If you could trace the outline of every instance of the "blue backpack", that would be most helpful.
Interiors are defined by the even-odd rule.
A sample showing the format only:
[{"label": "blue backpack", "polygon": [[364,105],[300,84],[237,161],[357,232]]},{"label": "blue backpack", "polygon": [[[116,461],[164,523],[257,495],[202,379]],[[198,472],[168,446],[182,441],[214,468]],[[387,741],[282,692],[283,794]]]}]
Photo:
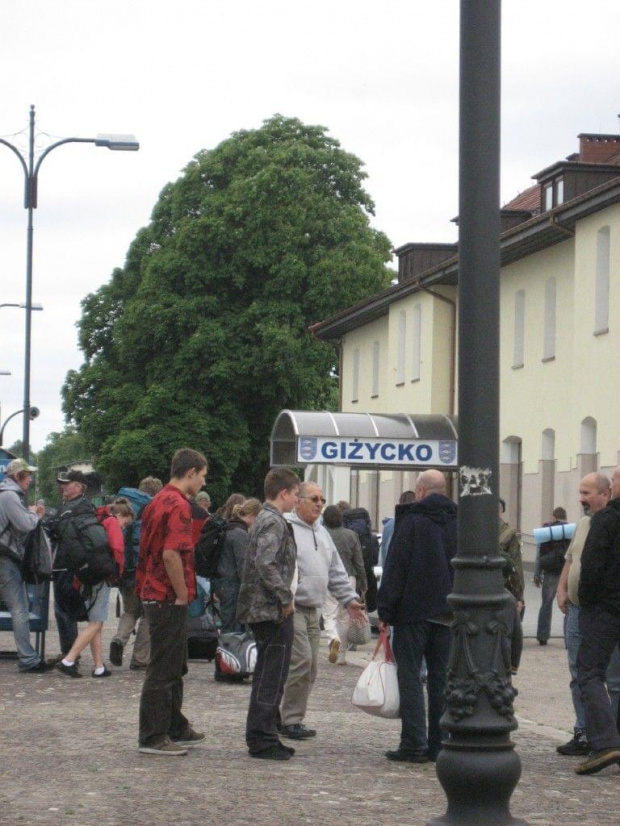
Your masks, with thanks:
[{"label": "blue backpack", "polygon": [[138,560],[142,513],[152,498],[149,494],[134,488],[123,487],[118,490],[117,496],[128,500],[134,512],[134,520],[125,531],[125,566],[122,581],[123,585],[131,586],[135,585],[135,573]]}]

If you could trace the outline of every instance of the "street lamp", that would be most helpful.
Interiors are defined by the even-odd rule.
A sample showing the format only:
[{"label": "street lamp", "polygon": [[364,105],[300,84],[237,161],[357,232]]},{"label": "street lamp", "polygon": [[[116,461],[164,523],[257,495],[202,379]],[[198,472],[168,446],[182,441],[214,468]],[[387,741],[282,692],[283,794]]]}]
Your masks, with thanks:
[{"label": "street lamp", "polygon": [[[31,316],[31,312],[34,308],[32,304],[33,220],[33,210],[37,208],[38,184],[38,175],[42,162],[53,149],[68,143],[90,143],[116,151],[138,151],[139,144],[133,135],[100,134],[93,138],[81,138],[75,137],[65,138],[53,143],[42,152],[35,163],[34,143],[35,135],[35,108],[33,104],[30,108],[28,153],[26,158],[16,146],[0,137],[0,143],[8,147],[20,161],[25,179],[24,206],[28,213],[27,242],[26,300],[24,307],[26,308],[25,344],[24,396],[23,411],[30,411]],[[29,458],[30,419],[28,415],[24,415],[23,424],[23,457],[27,462]]]},{"label": "street lamp", "polygon": [[[7,307],[13,307],[25,309],[27,305],[24,303],[0,303],[0,308]],[[43,306],[37,303],[33,303],[31,306],[31,310],[36,311],[43,311]]]}]

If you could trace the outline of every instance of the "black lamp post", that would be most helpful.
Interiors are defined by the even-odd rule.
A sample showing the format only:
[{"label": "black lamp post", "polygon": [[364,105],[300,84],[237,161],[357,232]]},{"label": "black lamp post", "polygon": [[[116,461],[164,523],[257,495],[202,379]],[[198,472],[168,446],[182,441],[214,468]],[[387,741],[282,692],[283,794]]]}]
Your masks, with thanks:
[{"label": "black lamp post", "polygon": [[35,137],[35,106],[30,106],[28,153],[26,158],[16,146],[0,137],[0,143],[8,147],[18,158],[23,169],[25,181],[24,206],[28,212],[27,241],[26,292],[25,354],[23,418],[23,458],[29,461],[30,443],[30,393],[31,339],[32,287],[33,237],[33,211],[37,206],[38,184],[38,174],[42,162],[53,149],[68,143],[91,143],[97,146],[119,151],[138,151],[139,144],[133,135],[99,135],[95,138],[79,138],[75,137],[65,138],[53,143],[42,152],[35,163],[34,141]]},{"label": "black lamp post", "polygon": [[452,655],[448,675],[446,710],[441,722],[448,734],[437,760],[437,773],[447,795],[448,807],[445,816],[430,821],[435,826],[505,826],[525,823],[512,817],[508,805],[522,768],[509,734],[517,727],[512,704],[516,692],[511,685],[510,662],[505,645],[511,621],[517,617],[512,597],[504,593],[501,569],[504,562],[498,554],[499,391],[499,311],[500,239],[499,190],[500,148],[500,0],[461,0],[459,246],[459,535],[454,590],[449,600],[455,612]]}]

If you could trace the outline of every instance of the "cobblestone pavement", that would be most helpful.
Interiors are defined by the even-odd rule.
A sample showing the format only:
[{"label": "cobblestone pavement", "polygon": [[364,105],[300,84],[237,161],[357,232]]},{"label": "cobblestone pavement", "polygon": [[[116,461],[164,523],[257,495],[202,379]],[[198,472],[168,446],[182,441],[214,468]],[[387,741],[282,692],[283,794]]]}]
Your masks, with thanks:
[{"label": "cobblestone pavement", "polygon": [[[184,709],[197,729],[207,732],[207,742],[180,759],[143,756],[137,752],[137,712],[143,673],[117,668],[110,680],[92,680],[90,654],[84,656],[82,680],[72,680],[56,673],[32,676],[18,674],[14,660],[0,660],[0,825],[38,824],[49,826],[139,826],[225,824],[263,826],[298,824],[357,826],[421,824],[445,812],[446,802],[433,765],[389,764],[382,752],[398,744],[399,723],[370,717],[351,707],[350,696],[362,664],[370,658],[371,644],[353,655],[348,667],[330,666],[323,640],[319,676],[311,698],[307,723],[319,729],[316,739],[294,744],[298,754],[286,764],[250,760],[245,751],[244,728],[250,686],[215,683],[212,663],[192,662],[186,685]],[[512,814],[536,826],[617,826],[620,819],[620,772],[614,767],[587,779],[573,774],[574,759],[556,756],[555,747],[572,727],[565,655],[560,639],[543,648],[527,640],[521,671],[515,680],[520,692],[516,707],[522,723],[514,738],[523,766],[522,779],[512,798]],[[54,631],[48,635],[48,654],[57,653]],[[104,630],[108,642],[116,624],[112,617]],[[11,635],[2,634],[0,647],[10,649]]]}]

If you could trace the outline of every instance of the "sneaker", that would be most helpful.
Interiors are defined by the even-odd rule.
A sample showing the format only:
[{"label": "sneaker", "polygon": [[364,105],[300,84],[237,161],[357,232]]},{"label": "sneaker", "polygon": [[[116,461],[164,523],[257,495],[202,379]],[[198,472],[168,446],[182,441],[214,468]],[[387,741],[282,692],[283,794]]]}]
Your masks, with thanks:
[{"label": "sneaker", "polygon": [[587,760],[577,765],[574,769],[575,773],[581,775],[588,775],[596,773],[609,766],[616,764],[620,764],[620,747],[615,747],[591,752]]},{"label": "sneaker", "polygon": [[286,750],[282,749],[279,746],[275,745],[269,747],[266,749],[256,752],[249,752],[249,756],[253,758],[283,761],[290,760],[292,755]]},{"label": "sneaker", "polygon": [[187,755],[188,751],[177,743],[174,743],[169,737],[159,743],[152,745],[139,746],[139,752],[145,754],[150,754],[164,756],[180,756]]},{"label": "sneaker", "polygon": [[55,667],[55,663],[48,662],[40,660],[38,664],[32,667],[25,669],[20,669],[21,673],[36,674],[44,673],[53,670]]},{"label": "sneaker", "polygon": [[93,670],[91,676],[94,678],[104,678],[108,677],[112,675],[112,673],[104,664],[104,671],[98,675],[95,670]]},{"label": "sneaker", "polygon": [[292,756],[294,755],[296,751],[294,748],[287,746],[281,742],[279,741],[278,740],[277,747],[286,752]]},{"label": "sneaker", "polygon": [[316,731],[308,728],[302,724],[294,724],[286,726],[282,725],[278,730],[281,735],[290,739],[298,739],[298,740],[311,738],[316,736]]},{"label": "sneaker", "polygon": [[386,751],[385,754],[388,760],[397,762],[426,763],[430,761],[428,754],[418,754],[397,749],[392,751]]},{"label": "sneaker", "polygon": [[556,750],[558,754],[565,756],[585,756],[590,753],[591,749],[585,737],[585,734],[580,731],[576,731],[572,739],[566,743],[557,747]]},{"label": "sneaker", "polygon": [[109,659],[113,665],[118,667],[122,666],[123,660],[123,644],[120,639],[113,638],[110,644]]},{"label": "sneaker", "polygon": [[192,747],[200,744],[204,742],[206,738],[205,734],[197,732],[190,727],[180,738],[172,737],[171,739],[174,744],[184,747]]},{"label": "sneaker", "polygon": [[340,647],[340,643],[338,639],[334,639],[330,642],[329,649],[328,661],[334,665],[337,661]]},{"label": "sneaker", "polygon": [[82,678],[83,675],[79,672],[76,662],[70,666],[66,665],[61,661],[54,667],[59,671],[66,676],[74,678]]}]

